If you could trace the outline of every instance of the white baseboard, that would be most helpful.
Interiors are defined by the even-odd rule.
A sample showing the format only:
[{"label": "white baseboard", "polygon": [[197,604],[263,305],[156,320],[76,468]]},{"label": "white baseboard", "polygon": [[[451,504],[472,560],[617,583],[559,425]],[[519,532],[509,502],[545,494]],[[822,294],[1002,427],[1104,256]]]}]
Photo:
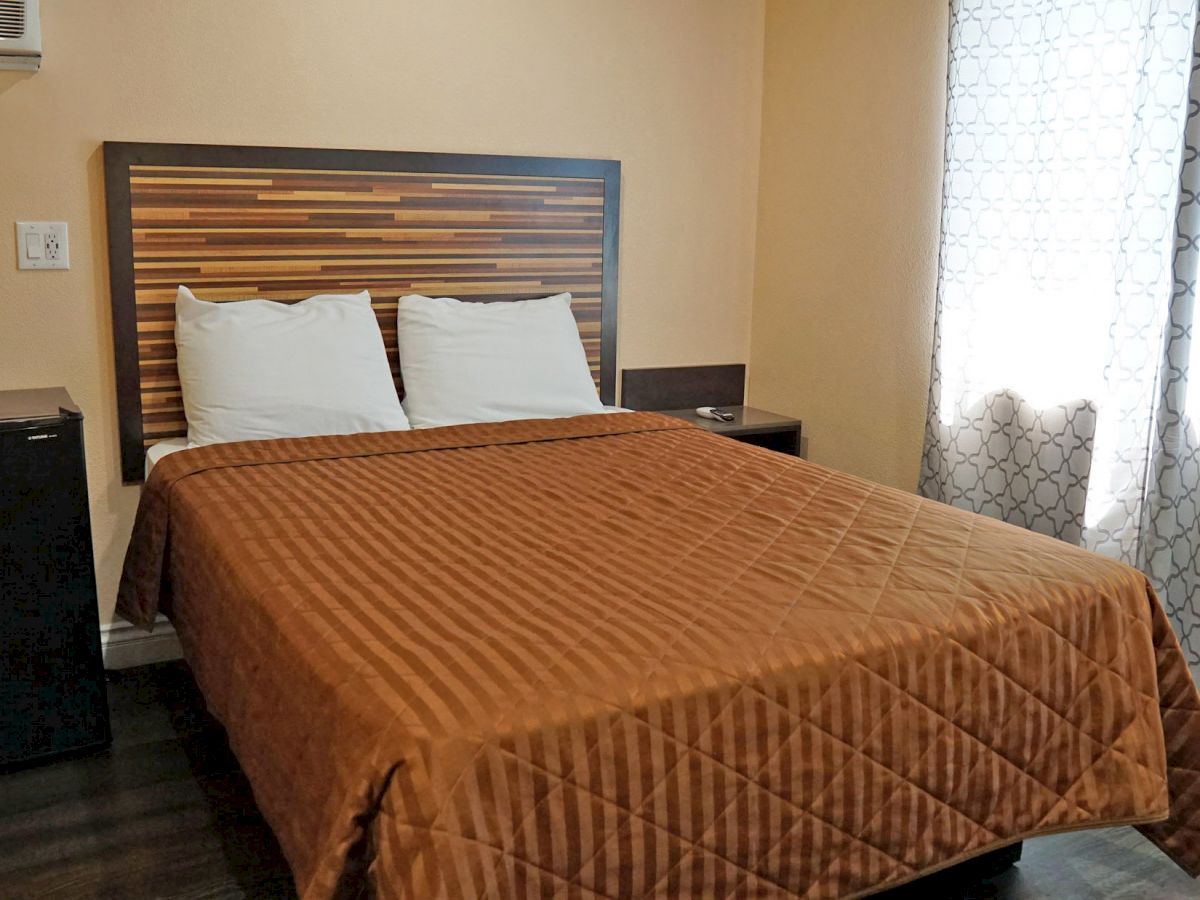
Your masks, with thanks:
[{"label": "white baseboard", "polygon": [[126,622],[120,621],[101,627],[101,639],[104,665],[105,669],[121,669],[181,658],[182,653],[177,634],[169,623],[160,616],[152,633]]}]

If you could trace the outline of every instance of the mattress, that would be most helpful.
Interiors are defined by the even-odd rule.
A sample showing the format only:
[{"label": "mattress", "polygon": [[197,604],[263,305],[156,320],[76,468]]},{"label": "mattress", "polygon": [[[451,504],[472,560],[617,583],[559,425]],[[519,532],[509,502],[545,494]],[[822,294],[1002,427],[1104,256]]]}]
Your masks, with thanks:
[{"label": "mattress", "polygon": [[[188,440],[185,436],[161,440],[149,446],[145,453],[145,478],[149,478],[151,472],[158,461],[167,455],[189,448]],[[631,412],[627,408],[615,406],[604,406],[605,413]]]},{"label": "mattress", "polygon": [[147,448],[145,454],[145,478],[149,478],[151,472],[158,461],[168,455],[188,448],[188,442],[186,436],[158,441]]},{"label": "mattress", "polygon": [[161,608],[173,621],[208,706],[223,725],[306,900],[364,894],[375,897],[855,897],[1030,836],[1099,825],[1135,823],[1192,875],[1200,870],[1200,699],[1161,606],[1138,571],[1055,540],[712,434],[667,416],[628,413],[387,433],[226,444],[170,455],[157,463],[142,497],[120,587],[119,612],[148,627]]}]

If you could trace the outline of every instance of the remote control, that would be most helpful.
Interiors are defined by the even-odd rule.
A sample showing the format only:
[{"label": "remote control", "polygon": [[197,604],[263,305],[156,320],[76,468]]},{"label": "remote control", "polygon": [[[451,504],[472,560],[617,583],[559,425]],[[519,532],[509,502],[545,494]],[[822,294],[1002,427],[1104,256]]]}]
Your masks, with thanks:
[{"label": "remote control", "polygon": [[698,407],[695,411],[698,416],[709,419],[718,421],[729,422],[734,420],[734,415],[715,407]]}]

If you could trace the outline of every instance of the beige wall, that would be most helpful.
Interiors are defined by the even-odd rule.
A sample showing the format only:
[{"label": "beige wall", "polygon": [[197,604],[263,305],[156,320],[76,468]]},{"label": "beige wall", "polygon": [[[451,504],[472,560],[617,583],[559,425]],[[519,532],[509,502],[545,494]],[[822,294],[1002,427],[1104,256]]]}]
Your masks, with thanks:
[{"label": "beige wall", "polygon": [[[0,389],[65,384],[85,411],[102,621],[110,619],[115,585],[139,491],[119,484],[99,144],[107,139],[611,157],[623,161],[619,366],[740,361],[748,356],[760,121],[763,4],[712,0],[492,0],[338,0],[205,0],[201,2],[42,0],[45,66],[34,76],[0,72]],[[17,272],[12,222],[19,219],[67,220],[70,227],[72,267],[68,272]]]},{"label": "beige wall", "polygon": [[767,8],[757,257],[750,366],[750,401],[804,419],[811,460],[906,489],[916,488],[926,408],[937,263],[948,25],[946,0],[769,0]]}]

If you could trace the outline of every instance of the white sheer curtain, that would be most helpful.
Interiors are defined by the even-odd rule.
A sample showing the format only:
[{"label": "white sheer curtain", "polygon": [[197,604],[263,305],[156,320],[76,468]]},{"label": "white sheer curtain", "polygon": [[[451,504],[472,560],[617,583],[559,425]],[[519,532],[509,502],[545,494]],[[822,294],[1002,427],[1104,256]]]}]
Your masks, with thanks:
[{"label": "white sheer curtain", "polygon": [[1166,331],[1147,496],[1143,506],[1138,565],[1151,577],[1177,627],[1195,673],[1200,673],[1200,430],[1200,385],[1193,391],[1190,382],[1193,374],[1200,378],[1200,344],[1193,333],[1200,268],[1200,24],[1198,28],[1192,64],[1189,112],[1184,140],[1184,154],[1176,229],[1173,289]]},{"label": "white sheer curtain", "polygon": [[[953,0],[943,224],[937,325],[921,491],[933,497],[1051,534],[1147,567],[1146,526],[1160,459],[1164,364],[1175,283],[1177,217],[1197,0]],[[1173,610],[1185,640],[1193,634],[1182,607]],[[1200,629],[1187,649],[1194,663],[1200,661]]]}]

